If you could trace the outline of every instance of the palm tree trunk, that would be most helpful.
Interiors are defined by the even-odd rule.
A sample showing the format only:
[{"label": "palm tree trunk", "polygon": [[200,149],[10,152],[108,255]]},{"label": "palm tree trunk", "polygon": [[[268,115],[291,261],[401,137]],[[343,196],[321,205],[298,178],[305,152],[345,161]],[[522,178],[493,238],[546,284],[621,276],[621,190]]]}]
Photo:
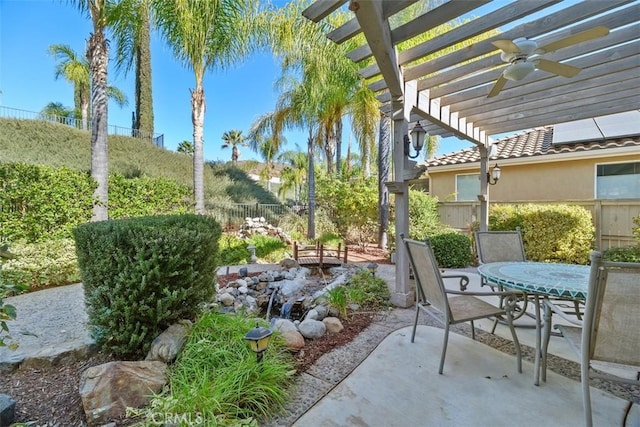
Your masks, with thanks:
[{"label": "palm tree trunk", "polygon": [[[81,111],[82,123],[82,127],[83,131],[88,129],[89,109],[89,94],[82,94],[81,97]],[[105,90],[106,92],[106,88],[105,86]]]},{"label": "palm tree trunk", "polygon": [[91,149],[91,176],[97,183],[97,187],[94,193],[94,200],[92,221],[108,220],[108,138],[107,134],[108,128],[107,83],[108,51],[107,43],[102,31],[97,31],[89,38],[87,55],[90,63],[92,79],[91,99],[92,103],[92,126]]},{"label": "palm tree trunk", "polygon": [[150,45],[150,30],[149,13],[144,4],[140,7],[144,9],[140,15],[142,20],[140,34],[136,49],[136,80],[135,84],[136,98],[136,123],[135,128],[139,131],[137,136],[150,139],[153,138],[154,128],[154,120],[152,94],[151,58]]},{"label": "palm tree trunk", "polygon": [[311,128],[309,129],[308,146],[308,156],[309,158],[308,163],[309,167],[308,172],[308,222],[307,239],[315,239],[315,182],[314,159],[314,145]]},{"label": "palm tree trunk", "polygon": [[336,175],[340,176],[341,162],[341,157],[342,135],[342,131],[343,127],[342,118],[340,118],[335,122],[336,154]]},{"label": "palm tree trunk", "polygon": [[379,194],[378,195],[379,227],[379,239],[378,246],[383,249],[387,249],[388,243],[389,211],[390,211],[389,198],[389,191],[385,184],[389,180],[390,148],[390,118],[382,113],[381,115],[379,129],[378,171]]},{"label": "palm tree trunk", "polygon": [[204,178],[203,135],[205,108],[205,102],[204,91],[201,82],[197,82],[195,90],[191,91],[192,105],[192,115],[194,146],[193,166],[194,182],[195,213],[201,215],[205,213],[204,202]]}]

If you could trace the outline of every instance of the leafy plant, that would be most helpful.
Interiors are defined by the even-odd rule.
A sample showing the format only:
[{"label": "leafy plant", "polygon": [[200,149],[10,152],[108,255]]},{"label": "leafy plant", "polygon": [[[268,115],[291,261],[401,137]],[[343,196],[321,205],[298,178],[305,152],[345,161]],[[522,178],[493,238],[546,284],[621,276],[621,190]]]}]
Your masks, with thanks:
[{"label": "leafy plant", "polygon": [[636,246],[625,247],[611,248],[603,252],[603,259],[610,261],[623,262],[640,262],[640,245],[634,245]]},{"label": "leafy plant", "polygon": [[326,291],[322,299],[328,303],[330,307],[337,309],[341,318],[347,318],[348,316],[347,310],[349,301],[348,300],[348,295],[346,287],[341,285],[333,288]]},{"label": "leafy plant", "polygon": [[[6,321],[13,320],[16,318],[17,314],[15,307],[12,305],[4,303],[4,298],[9,291],[19,291],[21,290],[19,286],[0,283],[0,347],[8,346],[7,345],[4,340],[12,338],[8,335],[9,331]],[[5,260],[12,259],[16,256],[8,251],[8,245],[4,245],[0,247],[0,274],[2,274],[2,266]],[[10,349],[17,349],[17,343],[8,344]]]},{"label": "leafy plant", "polygon": [[277,334],[273,335],[262,362],[258,364],[254,355],[245,343],[244,336],[255,324],[255,320],[240,315],[232,316],[210,312],[203,315],[192,328],[184,348],[170,372],[169,381],[170,389],[154,397],[149,408],[138,412],[150,421],[159,407],[163,413],[180,414],[198,414],[203,425],[257,425],[255,417],[265,418],[282,408],[287,396],[287,387],[294,372],[293,363],[283,341]]},{"label": "leafy plant", "polygon": [[384,307],[389,305],[390,293],[387,282],[383,279],[372,275],[369,271],[362,271],[357,273],[347,282],[346,286],[348,290],[348,299],[352,302],[357,304],[364,308],[373,309]]},{"label": "leafy plant", "polygon": [[33,290],[47,286],[57,286],[80,282],[80,278],[74,240],[67,238],[66,239],[52,240],[34,243],[15,243],[11,249],[17,256],[5,263],[3,274],[0,281],[17,285],[26,290]]}]

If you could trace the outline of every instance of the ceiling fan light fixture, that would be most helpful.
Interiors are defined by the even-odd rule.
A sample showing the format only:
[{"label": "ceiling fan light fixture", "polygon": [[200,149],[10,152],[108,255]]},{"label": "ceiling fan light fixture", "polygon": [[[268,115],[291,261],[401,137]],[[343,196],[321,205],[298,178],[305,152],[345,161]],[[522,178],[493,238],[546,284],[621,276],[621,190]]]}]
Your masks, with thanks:
[{"label": "ceiling fan light fixture", "polygon": [[528,75],[535,70],[534,64],[530,62],[523,61],[521,62],[515,62],[506,68],[503,73],[504,78],[513,81],[518,81],[524,79]]}]

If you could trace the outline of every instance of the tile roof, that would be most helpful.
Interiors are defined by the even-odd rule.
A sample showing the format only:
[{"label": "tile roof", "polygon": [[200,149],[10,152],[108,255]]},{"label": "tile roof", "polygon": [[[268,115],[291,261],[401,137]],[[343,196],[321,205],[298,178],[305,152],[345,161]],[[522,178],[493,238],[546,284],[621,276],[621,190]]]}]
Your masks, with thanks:
[{"label": "tile roof", "polygon": [[[637,146],[640,154],[640,134],[632,137],[615,138],[597,141],[553,144],[553,126],[546,126],[505,138],[496,141],[496,155],[491,157],[490,161],[504,159],[521,159],[530,157],[554,155],[617,148]],[[428,167],[471,163],[480,161],[479,147],[473,147],[427,160]]]}]

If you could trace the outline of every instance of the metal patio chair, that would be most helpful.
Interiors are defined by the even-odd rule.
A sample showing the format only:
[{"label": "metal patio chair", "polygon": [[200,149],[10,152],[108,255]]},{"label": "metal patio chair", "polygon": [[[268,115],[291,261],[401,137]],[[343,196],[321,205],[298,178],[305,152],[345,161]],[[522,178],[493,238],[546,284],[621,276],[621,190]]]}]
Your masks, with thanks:
[{"label": "metal patio chair", "polygon": [[[603,262],[601,253],[594,251],[591,256],[591,267],[585,311],[581,322],[565,317],[562,310],[549,300],[544,300],[545,318],[550,320],[551,311],[577,326],[565,325],[554,325],[580,356],[583,401],[585,425],[591,427],[592,423],[590,392],[590,378],[597,378],[639,386],[640,364],[640,263]],[[544,327],[542,369],[542,379],[546,379],[547,350],[551,329],[548,324]],[[636,379],[623,377],[601,370],[608,367],[630,369]],[[594,366],[593,362],[604,364]]]},{"label": "metal patio chair", "polygon": [[[414,272],[416,287],[416,311],[411,340],[414,341],[420,309],[444,323],[444,340],[439,369],[439,373],[442,374],[445,360],[450,325],[466,322],[471,322],[472,337],[475,341],[475,333],[474,320],[498,316],[504,316],[512,334],[516,355],[518,372],[522,372],[520,345],[512,321],[514,304],[517,297],[524,294],[516,292],[475,292],[450,290],[445,288],[442,274],[439,269],[429,241],[417,241],[406,238],[401,233],[400,238],[405,243],[411,266]],[[492,296],[503,297],[505,302],[503,307],[497,307],[477,297],[480,296]],[[435,314],[432,309],[436,310],[440,315]]]},{"label": "metal patio chair", "polygon": [[[526,259],[520,228],[519,227],[514,231],[485,231],[487,232],[476,231],[474,235],[479,264],[483,264],[495,262],[524,262]],[[526,312],[528,304],[528,298],[524,297],[515,305],[514,320],[519,319]],[[501,291],[503,290],[502,286],[488,282],[483,278],[481,278],[481,287],[488,286],[493,290],[497,287]],[[491,331],[493,334],[497,325],[498,317]]]}]

